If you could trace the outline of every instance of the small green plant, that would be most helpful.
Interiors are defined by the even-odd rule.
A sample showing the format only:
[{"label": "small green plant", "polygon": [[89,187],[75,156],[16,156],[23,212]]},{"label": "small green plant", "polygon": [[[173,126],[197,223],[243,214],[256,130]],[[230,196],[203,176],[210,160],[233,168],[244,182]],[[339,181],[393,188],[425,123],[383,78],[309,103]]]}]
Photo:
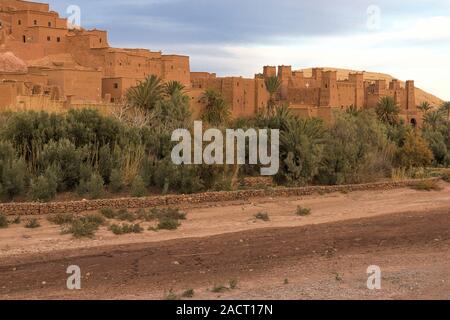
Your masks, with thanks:
[{"label": "small green plant", "polygon": [[63,233],[68,233],[72,234],[75,238],[92,238],[95,234],[100,226],[96,223],[90,222],[85,219],[81,218],[80,218],[73,221],[68,226],[67,230],[63,231]]},{"label": "small green plant", "polygon": [[101,209],[100,212],[105,218],[110,219],[114,219],[116,217],[116,213],[114,209],[110,208],[103,208],[105,209]]},{"label": "small green plant", "polygon": [[335,273],[335,280],[339,282],[340,282],[344,279],[343,278],[339,273]]},{"label": "small green plant", "polygon": [[423,180],[425,181],[420,181],[412,185],[411,188],[418,191],[441,191],[442,189],[438,184],[438,182],[434,180]]},{"label": "small green plant", "polygon": [[229,281],[229,288],[232,290],[236,289],[238,285],[238,281],[235,279],[233,279]]},{"label": "small green plant", "polygon": [[21,223],[21,217],[19,216],[15,217],[10,223],[12,224],[16,224],[16,225]]},{"label": "small green plant", "polygon": [[288,278],[284,279],[284,285],[288,285],[289,284],[289,280],[287,279]]},{"label": "small green plant", "polygon": [[311,209],[309,208],[304,208],[300,206],[298,206],[296,211],[296,215],[301,216],[307,216],[311,215]]},{"label": "small green plant", "polygon": [[26,228],[31,229],[39,228],[41,226],[38,220],[39,219],[33,218],[29,220],[28,220],[26,224],[25,225]]},{"label": "small green plant", "polygon": [[211,290],[212,292],[217,293],[221,293],[225,292],[229,290],[226,286],[220,285],[215,285]]},{"label": "small green plant", "polygon": [[114,193],[117,193],[121,191],[123,187],[123,179],[122,175],[120,171],[116,169],[113,169],[111,172],[109,187],[110,191]]},{"label": "small green plant", "polygon": [[133,181],[131,188],[132,194],[135,197],[142,197],[146,195],[147,193],[147,189],[145,184],[141,176],[137,175]]},{"label": "small green plant", "polygon": [[67,213],[56,213],[58,214],[50,215],[47,219],[48,221],[57,225],[61,225],[68,224],[72,223],[74,221],[74,217],[73,214]]},{"label": "small green plant", "polygon": [[132,222],[136,221],[137,217],[134,213],[130,212],[126,209],[120,209],[117,213],[115,217],[117,219],[121,221],[125,221]]},{"label": "small green plant", "polygon": [[270,221],[270,219],[268,213],[264,212],[261,212],[257,214],[256,213],[255,218],[259,220],[266,221],[264,222]]},{"label": "small green plant", "polygon": [[89,181],[87,181],[86,186],[86,192],[87,192],[90,199],[98,199],[102,197],[104,190],[104,183],[103,179],[100,174],[94,173],[91,177]]},{"label": "small green plant", "polygon": [[182,297],[185,298],[190,298],[194,297],[195,293],[194,289],[189,289],[185,290],[182,294]]},{"label": "small green plant", "polygon": [[105,223],[105,218],[103,215],[99,214],[91,213],[93,214],[89,214],[85,216],[84,215],[84,219],[89,223],[91,223],[99,225],[99,226]]},{"label": "small green plant", "polygon": [[160,219],[158,224],[157,226],[157,230],[176,230],[181,225],[178,220],[171,218],[167,217],[163,217],[165,218]]},{"label": "small green plant", "polygon": [[447,182],[450,183],[450,169],[446,169],[448,170],[444,170],[442,174],[442,179]]},{"label": "small green plant", "polygon": [[183,212],[181,211],[177,208],[154,208],[150,210],[150,217],[153,219],[159,219],[168,218],[178,220],[185,220],[187,215]]},{"label": "small green plant", "polygon": [[0,228],[7,228],[9,224],[7,217],[3,214],[0,213]]},{"label": "small green plant", "polygon": [[173,290],[172,288],[166,295],[165,298],[166,300],[177,301],[175,300],[180,300],[180,298]]},{"label": "small green plant", "polygon": [[144,230],[143,229],[139,224],[124,224],[120,225],[114,224],[109,227],[109,228],[114,234],[119,235],[134,233],[140,233]]}]

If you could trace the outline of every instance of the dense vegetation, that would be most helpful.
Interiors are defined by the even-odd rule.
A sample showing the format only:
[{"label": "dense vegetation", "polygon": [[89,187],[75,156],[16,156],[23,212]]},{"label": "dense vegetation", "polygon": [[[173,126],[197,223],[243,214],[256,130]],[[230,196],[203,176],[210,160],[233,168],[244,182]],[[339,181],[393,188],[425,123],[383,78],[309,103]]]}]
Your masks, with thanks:
[{"label": "dense vegetation", "polygon": [[[103,116],[94,110],[72,110],[65,114],[26,112],[4,113],[0,115],[0,197],[3,202],[16,198],[49,201],[61,192],[77,192],[81,197],[102,198],[106,192],[115,193],[125,192],[135,196],[144,196],[150,191],[164,193],[173,192],[190,193],[208,190],[228,190],[236,188],[240,177],[259,174],[257,166],[229,166],[223,165],[177,166],[171,163],[170,154],[174,144],[170,141],[172,130],[179,128],[193,129],[188,100],[182,85],[176,82],[164,84],[156,77],[151,77],[128,92],[126,104],[112,116]],[[359,111],[352,107],[336,116],[336,121],[329,125],[318,119],[302,119],[293,115],[285,106],[276,106],[273,97],[278,85],[274,79],[267,84],[272,93],[267,109],[250,119],[231,119],[229,108],[218,92],[206,91],[203,98],[206,107],[202,118],[207,125],[222,128],[269,128],[281,130],[281,168],[275,179],[277,183],[284,185],[337,184],[367,182],[391,176],[393,171],[410,177],[420,168],[429,166],[446,167],[450,166],[450,123],[448,119],[449,105],[445,104],[440,108],[424,107],[424,124],[420,130],[400,121],[398,108],[392,99],[383,98],[375,110]]]}]

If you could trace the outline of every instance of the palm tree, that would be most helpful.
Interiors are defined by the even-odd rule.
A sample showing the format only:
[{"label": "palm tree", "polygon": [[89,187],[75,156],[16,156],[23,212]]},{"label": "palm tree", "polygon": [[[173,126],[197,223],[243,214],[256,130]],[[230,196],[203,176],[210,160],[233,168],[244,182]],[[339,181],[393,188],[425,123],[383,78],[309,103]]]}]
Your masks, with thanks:
[{"label": "palm tree", "polygon": [[444,102],[440,108],[441,111],[445,113],[446,113],[446,119],[449,120],[450,120],[450,101],[446,101],[448,102]]},{"label": "palm tree", "polygon": [[360,114],[360,110],[358,110],[358,108],[354,105],[353,104],[351,105],[346,109],[346,113],[351,115],[354,116],[358,116]]},{"label": "palm tree", "polygon": [[221,94],[214,90],[208,89],[203,94],[201,99],[205,104],[205,110],[201,120],[203,120],[214,126],[219,126],[226,123],[230,120],[231,114],[230,110],[228,105],[221,95]]},{"label": "palm tree", "polygon": [[424,124],[430,127],[434,130],[432,131],[436,131],[440,124],[442,123],[443,119],[443,114],[441,111],[437,110],[436,111],[430,112],[424,115]]},{"label": "palm tree", "polygon": [[146,80],[138,82],[138,85],[129,89],[126,94],[126,100],[131,106],[136,107],[142,109],[150,110],[154,109],[155,105],[163,99],[163,94],[164,88],[162,82],[160,78],[154,75],[151,75]]},{"label": "palm tree", "polygon": [[399,117],[400,109],[395,101],[392,97],[382,97],[378,103],[376,110],[377,115],[380,121],[391,125],[395,125],[399,123]]},{"label": "palm tree", "polygon": [[177,81],[170,81],[164,84],[164,93],[169,97],[174,97],[178,95],[183,95],[184,93],[185,87],[181,82]]},{"label": "palm tree", "polygon": [[425,116],[428,112],[429,111],[433,108],[429,102],[425,101],[421,103],[417,108],[423,112]]},{"label": "palm tree", "polygon": [[272,112],[275,105],[275,94],[280,90],[281,86],[281,81],[278,77],[274,76],[267,78],[265,81],[266,88],[269,93],[268,110],[270,112]]}]

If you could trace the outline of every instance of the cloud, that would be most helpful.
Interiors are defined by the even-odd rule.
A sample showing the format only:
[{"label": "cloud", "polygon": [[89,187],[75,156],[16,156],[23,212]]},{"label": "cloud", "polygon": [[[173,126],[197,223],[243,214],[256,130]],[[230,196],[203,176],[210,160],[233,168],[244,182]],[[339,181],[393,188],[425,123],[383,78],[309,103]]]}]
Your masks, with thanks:
[{"label": "cloud", "polygon": [[[221,75],[242,75],[251,77],[265,65],[291,64],[296,67],[331,66],[389,73],[402,79],[414,78],[418,85],[450,101],[450,91],[446,79],[450,71],[450,0],[317,0],[313,1],[283,0],[135,0],[128,1],[115,0],[78,0],[82,13],[83,26],[108,29],[112,46],[125,47],[145,47],[153,50],[190,55],[193,70],[216,72]],[[368,20],[374,17],[366,10],[372,5],[379,7],[378,28],[368,29]],[[51,7],[63,13],[72,0],[50,0]]]}]

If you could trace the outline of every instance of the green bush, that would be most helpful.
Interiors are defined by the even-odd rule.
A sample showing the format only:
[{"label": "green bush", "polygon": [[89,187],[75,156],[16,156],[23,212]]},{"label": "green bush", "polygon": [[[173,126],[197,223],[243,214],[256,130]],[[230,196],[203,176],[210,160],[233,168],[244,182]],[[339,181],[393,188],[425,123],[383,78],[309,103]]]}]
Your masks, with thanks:
[{"label": "green bush", "polygon": [[181,225],[178,220],[171,218],[167,217],[163,217],[165,218],[160,219],[158,224],[157,225],[157,230],[176,230]]},{"label": "green bush", "polygon": [[34,218],[33,218],[29,220],[28,220],[26,224],[25,225],[26,228],[32,229],[39,228],[41,226],[38,219]]},{"label": "green bush", "polygon": [[259,220],[266,221],[264,222],[270,221],[270,219],[268,213],[264,212],[260,212],[255,215],[255,218]]},{"label": "green bush", "polygon": [[103,195],[104,191],[104,183],[103,179],[99,174],[95,173],[94,173],[86,184],[86,191],[89,196],[90,199],[97,199],[99,198]]},{"label": "green bush", "polygon": [[147,193],[147,189],[145,184],[141,176],[137,175],[133,181],[131,188],[133,197],[142,197],[146,195]]},{"label": "green bush", "polygon": [[4,214],[0,213],[0,229],[3,228],[7,228],[9,224],[8,220],[6,216]]},{"label": "green bush", "polygon": [[143,228],[138,224],[124,224],[120,225],[114,224],[109,227],[109,228],[114,234],[119,235],[134,233],[141,233],[143,232]]},{"label": "green bush", "polygon": [[47,202],[55,198],[57,191],[58,184],[57,181],[57,177],[55,173],[49,168],[44,175],[39,176],[36,180],[32,182],[31,187],[32,200],[37,201]]},{"label": "green bush", "polygon": [[106,209],[101,209],[100,212],[105,218],[110,219],[114,219],[116,217],[116,213],[114,209],[110,208],[104,208]]},{"label": "green bush", "polygon": [[124,221],[133,222],[137,220],[137,216],[134,213],[130,212],[126,209],[122,209],[118,211],[115,217],[117,219],[121,221]]},{"label": "green bush", "polygon": [[56,213],[58,214],[49,215],[47,219],[48,221],[57,225],[61,225],[68,224],[72,223],[75,219],[73,215],[74,214],[66,213]]},{"label": "green bush", "polygon": [[110,180],[109,187],[111,192],[116,193],[120,192],[122,190],[123,186],[123,180],[121,172],[117,169],[113,169],[110,176]]},{"label": "green bush", "polygon": [[298,206],[296,211],[296,215],[301,216],[307,216],[311,215],[311,209],[309,208],[304,208],[300,206]]},{"label": "green bush", "polygon": [[63,233],[68,233],[72,234],[76,238],[81,238],[86,237],[90,238],[94,236],[96,232],[104,221],[103,217],[99,215],[87,215],[89,216],[81,217],[75,219],[63,228]]}]

